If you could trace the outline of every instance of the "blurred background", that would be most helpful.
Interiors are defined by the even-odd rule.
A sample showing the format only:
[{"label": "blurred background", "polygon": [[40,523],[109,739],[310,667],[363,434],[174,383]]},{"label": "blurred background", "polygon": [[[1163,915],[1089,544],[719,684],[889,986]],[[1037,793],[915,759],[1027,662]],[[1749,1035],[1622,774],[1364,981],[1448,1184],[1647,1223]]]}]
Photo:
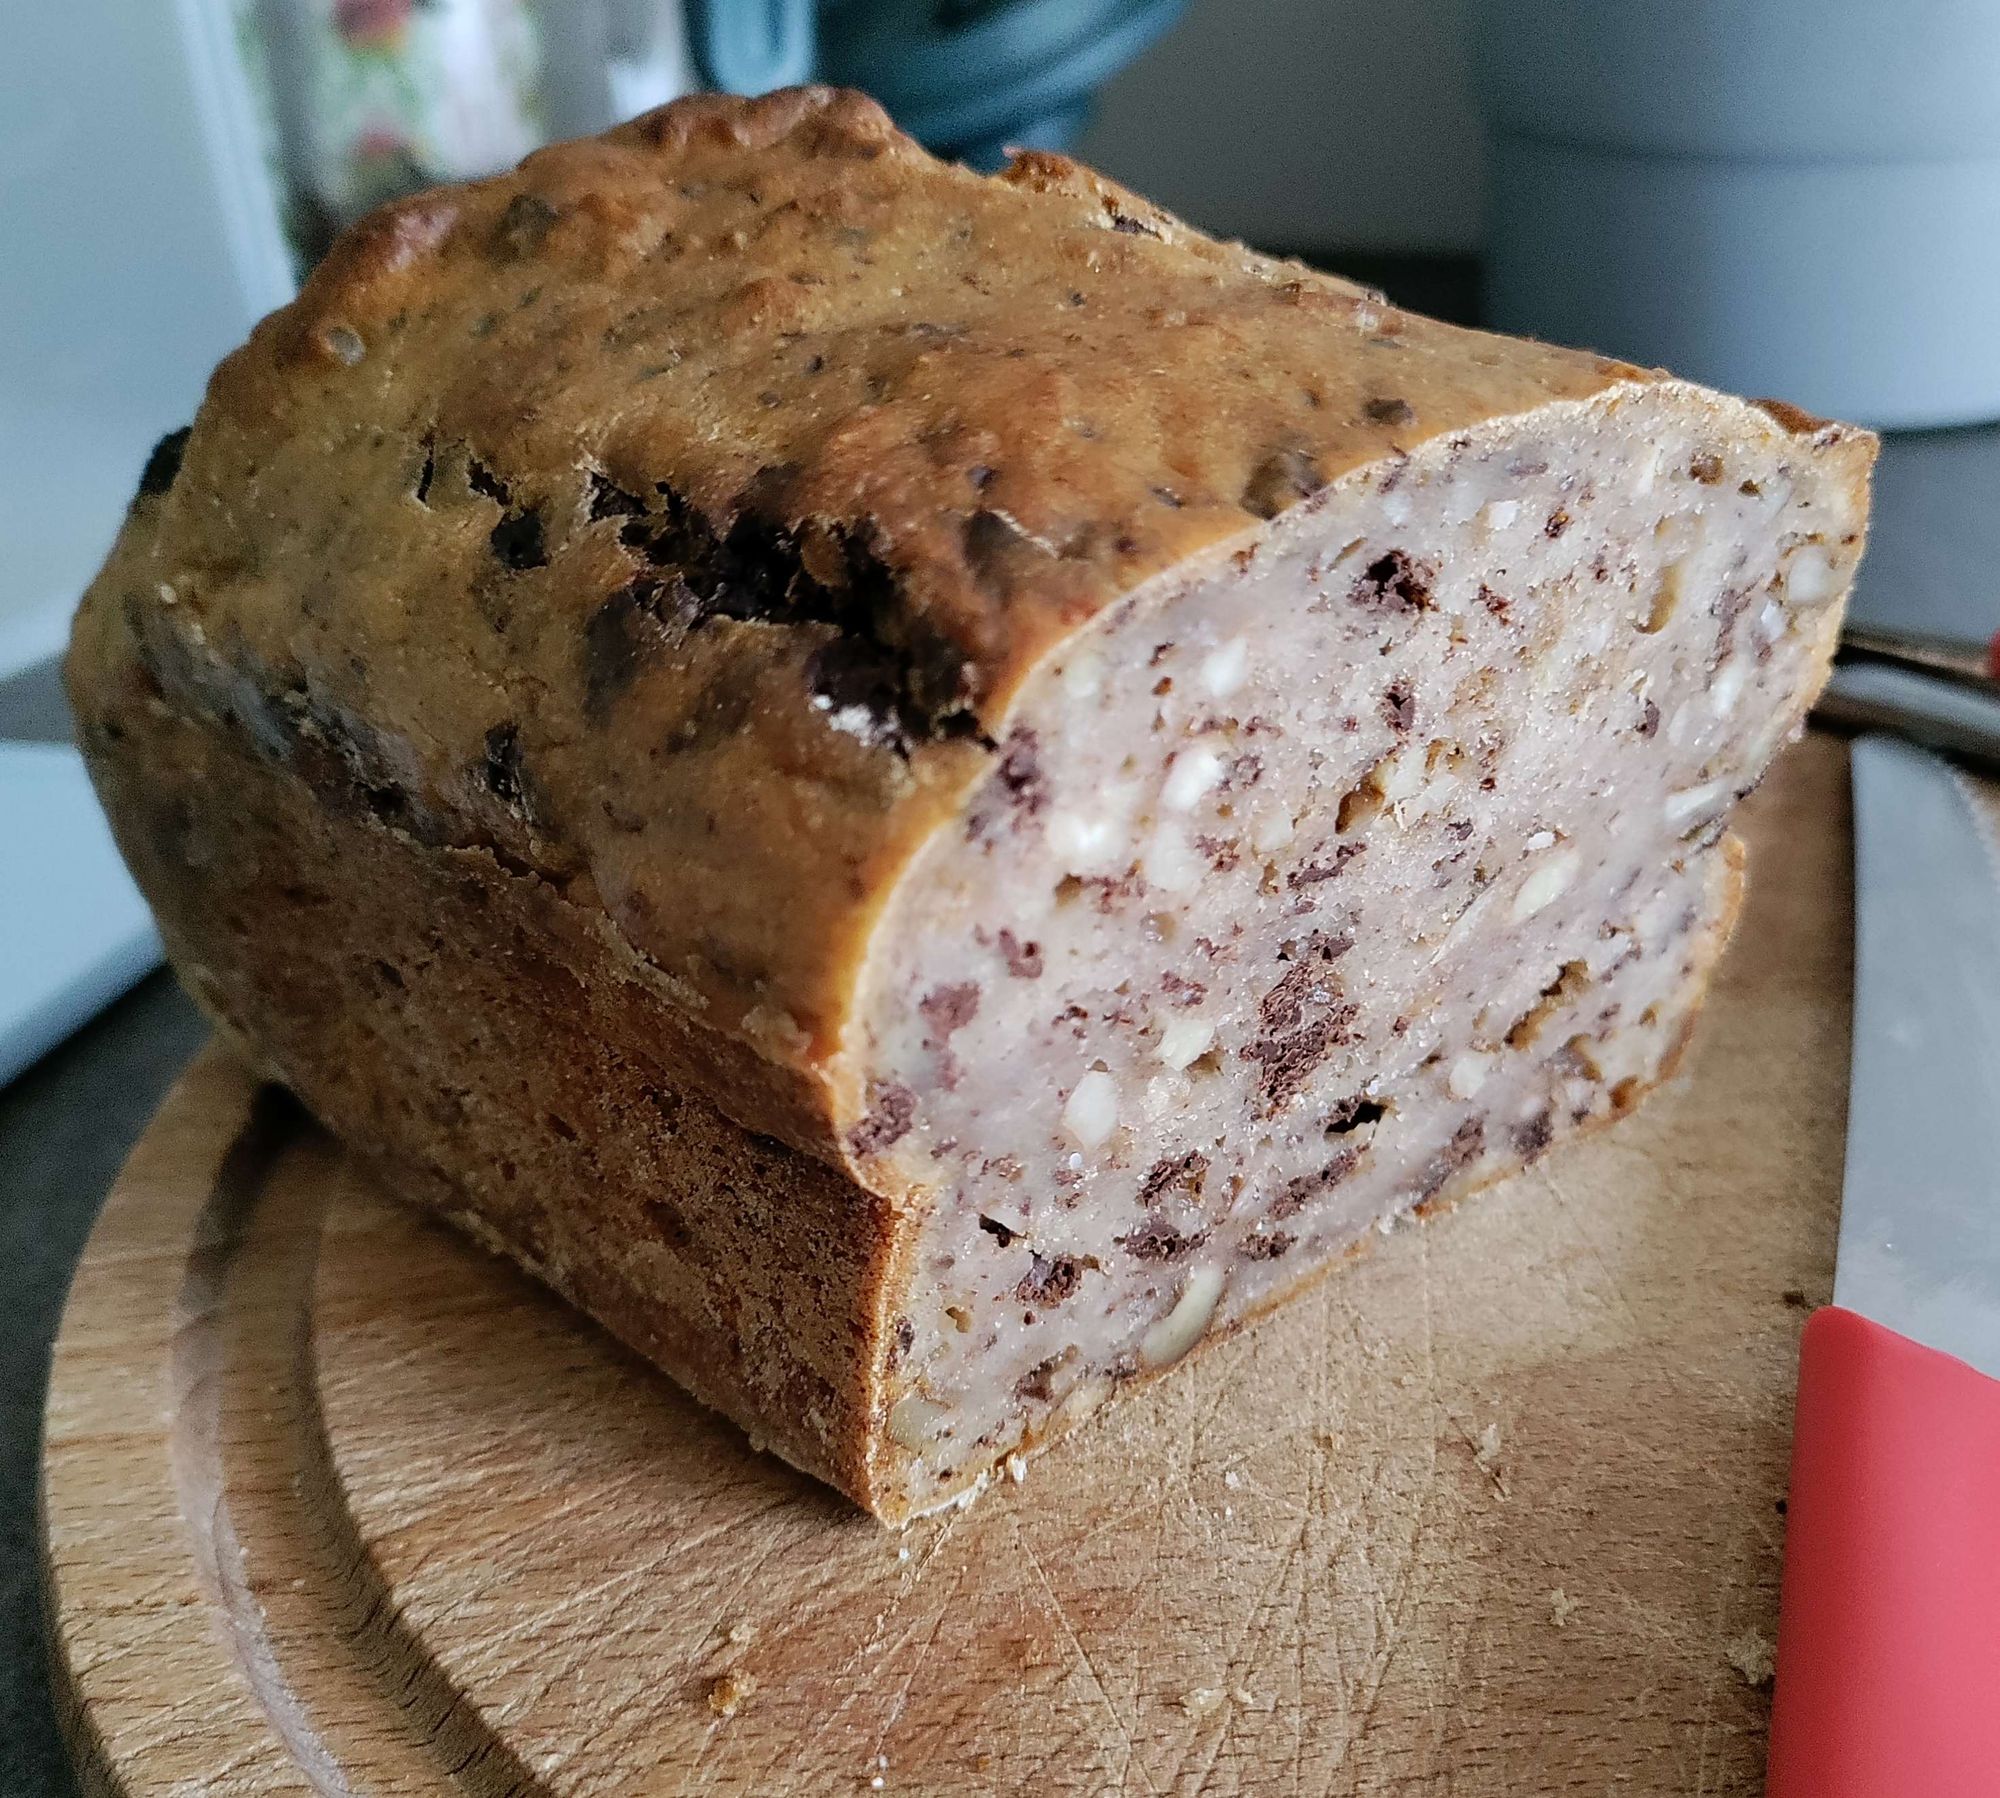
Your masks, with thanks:
[{"label": "blurred background", "polygon": [[[295,283],[344,222],[397,192],[506,166],[544,140],[591,131],[704,85],[749,92],[812,77],[866,87],[933,150],[991,167],[1009,143],[1067,149],[1209,230],[1359,277],[1418,309],[1575,343],[1889,430],[1855,625],[1906,662],[1944,668],[1971,695],[2000,617],[1991,573],[2000,557],[2000,16],[1993,0],[887,0],[0,0],[0,931],[0,1250],[16,1278],[0,1320],[0,1790],[59,1790],[66,1781],[48,1717],[32,1569],[33,1448],[46,1346],[68,1269],[105,1182],[201,1030],[157,966],[152,927],[111,851],[74,754],[53,668],[75,600],[106,550],[152,443],[190,418],[209,370]],[[1905,708],[1961,703],[1905,690]]]}]

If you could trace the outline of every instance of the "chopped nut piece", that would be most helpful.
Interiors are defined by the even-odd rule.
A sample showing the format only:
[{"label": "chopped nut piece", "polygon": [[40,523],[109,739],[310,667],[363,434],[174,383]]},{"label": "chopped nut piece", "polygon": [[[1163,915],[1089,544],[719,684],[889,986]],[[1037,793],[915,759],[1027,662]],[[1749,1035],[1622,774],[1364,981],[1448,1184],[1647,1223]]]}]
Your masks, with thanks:
[{"label": "chopped nut piece", "polygon": [[1831,599],[1841,588],[1831,558],[1822,546],[1809,543],[1795,554],[1785,577],[1785,596],[1793,606],[1816,607]]},{"label": "chopped nut piece", "polygon": [[1751,676],[1752,664],[1743,658],[1731,658],[1716,674],[1708,691],[1708,703],[1710,711],[1719,717],[1729,716],[1740,702],[1743,690]]},{"label": "chopped nut piece", "polygon": [[1162,821],[1156,828],[1142,860],[1143,875],[1151,885],[1171,894],[1189,894],[1201,885],[1208,871],[1207,859],[1195,850],[1182,830],[1170,822]]},{"label": "chopped nut piece", "polygon": [[1165,1367],[1185,1355],[1199,1339],[1206,1328],[1225,1283],[1226,1274],[1220,1266],[1206,1265],[1191,1270],[1171,1311],[1147,1332],[1140,1346],[1141,1359],[1150,1367]]},{"label": "chopped nut piece", "polygon": [[1521,923],[1547,908],[1566,892],[1579,871],[1581,859],[1575,850],[1566,848],[1547,854],[1536,863],[1516,894],[1510,913],[1513,922]]},{"label": "chopped nut piece", "polygon": [[912,1391],[899,1400],[890,1411],[887,1425],[890,1436],[901,1446],[913,1453],[922,1453],[930,1446],[940,1425],[949,1417],[949,1410],[918,1392]]},{"label": "chopped nut piece", "polygon": [[1227,699],[1242,687],[1248,670],[1247,647],[1242,638],[1232,638],[1210,653],[1201,664],[1199,678],[1204,691],[1217,701]]},{"label": "chopped nut piece", "polygon": [[1499,1065],[1500,1057],[1491,1053],[1469,1052],[1453,1060],[1447,1084],[1448,1090],[1454,1098],[1469,1101],[1476,1097],[1494,1068]]},{"label": "chopped nut piece", "polygon": [[1184,1069],[1206,1052],[1214,1041],[1215,1029],[1211,1021],[1197,1016],[1177,1016],[1169,1021],[1162,1033],[1157,1050],[1158,1058],[1170,1068]]},{"label": "chopped nut piece", "polygon": [[1664,815],[1669,825],[1678,828],[1697,818],[1711,813],[1726,800],[1729,791],[1723,782],[1712,782],[1669,795],[1664,806]]},{"label": "chopped nut piece", "polygon": [[1175,758],[1162,793],[1162,803],[1170,810],[1181,812],[1192,810],[1223,778],[1222,758],[1206,746],[1197,746],[1183,751]]},{"label": "chopped nut piece", "polygon": [[1063,1122],[1073,1138],[1087,1149],[1095,1149],[1108,1140],[1118,1125],[1119,1095],[1117,1084],[1108,1073],[1094,1070],[1084,1074],[1072,1090],[1063,1108]]}]

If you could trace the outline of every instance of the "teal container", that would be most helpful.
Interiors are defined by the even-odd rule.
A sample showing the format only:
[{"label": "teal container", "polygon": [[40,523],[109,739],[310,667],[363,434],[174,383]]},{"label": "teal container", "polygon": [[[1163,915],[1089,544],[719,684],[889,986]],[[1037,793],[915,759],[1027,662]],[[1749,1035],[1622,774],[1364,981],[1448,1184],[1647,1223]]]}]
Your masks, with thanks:
[{"label": "teal container", "polygon": [[862,89],[877,98],[903,127],[933,150],[985,168],[998,165],[1008,147],[1068,149],[1082,133],[1097,87],[1170,28],[1186,0],[688,0],[689,40],[705,83],[726,92],[755,93],[812,79]]}]

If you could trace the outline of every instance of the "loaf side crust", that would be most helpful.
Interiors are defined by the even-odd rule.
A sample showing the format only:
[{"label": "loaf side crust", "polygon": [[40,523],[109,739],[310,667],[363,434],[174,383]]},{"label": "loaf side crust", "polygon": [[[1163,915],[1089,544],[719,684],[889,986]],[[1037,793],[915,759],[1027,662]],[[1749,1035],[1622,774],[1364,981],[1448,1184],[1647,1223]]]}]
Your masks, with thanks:
[{"label": "loaf side crust", "polygon": [[772,1137],[747,1131],[672,1077],[659,1054],[658,993],[605,918],[530,871],[503,866],[484,850],[426,846],[358,804],[328,805],[320,787],[211,722],[139,700],[124,710],[96,765],[126,858],[156,907],[168,954],[185,987],[249,1069],[286,1086],[396,1195],[420,1203],[527,1269],[784,1459],[868,1505],[867,1453],[893,1255],[902,1233],[897,1205]]}]

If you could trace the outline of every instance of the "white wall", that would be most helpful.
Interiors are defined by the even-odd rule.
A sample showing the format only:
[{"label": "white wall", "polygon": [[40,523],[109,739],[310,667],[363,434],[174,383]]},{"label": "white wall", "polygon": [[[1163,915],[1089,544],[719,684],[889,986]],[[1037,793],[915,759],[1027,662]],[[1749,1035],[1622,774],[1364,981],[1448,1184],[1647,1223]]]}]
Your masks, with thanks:
[{"label": "white wall", "polygon": [[[224,8],[156,0],[71,0],[13,7],[0,6],[0,394],[0,676],[56,652],[72,607],[107,550],[152,442],[190,418],[212,364],[242,339],[259,313],[288,297],[292,278],[261,174]],[[234,181],[217,180],[217,164],[235,171]]]},{"label": "white wall", "polygon": [[1110,84],[1081,152],[1084,159],[1208,230],[1286,249],[1338,248],[1464,251],[1478,242],[1482,148],[1470,90],[1464,7],[1483,0],[1193,0],[1179,27]]}]

